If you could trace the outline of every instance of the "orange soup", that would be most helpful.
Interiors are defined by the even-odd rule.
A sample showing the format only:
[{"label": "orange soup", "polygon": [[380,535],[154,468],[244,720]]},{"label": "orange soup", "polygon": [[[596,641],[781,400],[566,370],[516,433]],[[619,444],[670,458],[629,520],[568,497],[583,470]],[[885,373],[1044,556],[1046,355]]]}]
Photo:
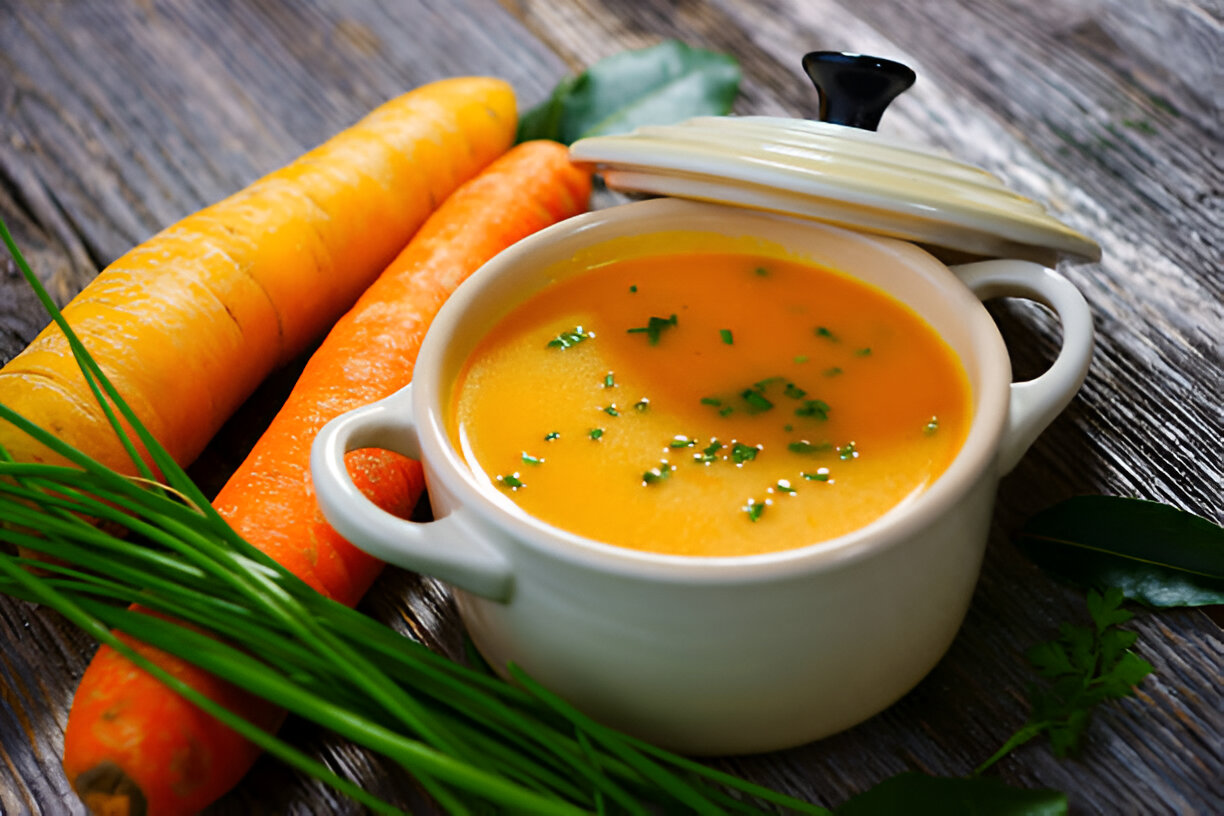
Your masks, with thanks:
[{"label": "orange soup", "polygon": [[842,274],[795,261],[739,254],[693,254],[620,260],[559,281],[513,310],[482,340],[467,362],[454,392],[449,428],[470,467],[495,490],[538,519],[589,538],[628,548],[689,556],[741,556],[804,546],[858,529],[925,489],[953,461],[971,421],[971,391],[957,356],[919,316],[884,292]]}]

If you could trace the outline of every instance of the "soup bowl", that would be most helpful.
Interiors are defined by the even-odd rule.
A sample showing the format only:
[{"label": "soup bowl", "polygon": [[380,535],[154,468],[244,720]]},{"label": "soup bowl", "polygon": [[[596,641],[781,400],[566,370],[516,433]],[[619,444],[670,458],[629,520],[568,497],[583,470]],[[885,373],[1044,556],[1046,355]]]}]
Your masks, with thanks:
[{"label": "soup bowl", "polygon": [[[946,653],[968,609],[986,543],[997,483],[1074,395],[1086,374],[1092,347],[1091,315],[1076,288],[1054,270],[1025,260],[993,260],[949,267],[915,244],[786,216],[691,201],[656,199],[599,210],[544,230],[504,251],[463,283],[441,310],[422,344],[411,386],[381,401],[350,412],[328,424],[314,443],[311,474],[327,520],[351,542],[387,562],[437,577],[452,586],[458,608],[476,646],[497,671],[512,663],[590,716],[667,748],[694,754],[761,752],[800,744],[852,726],[882,710],[918,683]],[[972,423],[955,459],[929,487],[860,529],[833,539],[765,554],[734,557],[692,557],[639,552],[584,538],[529,516],[472,471],[448,429],[448,414],[462,367],[481,337],[515,306],[558,279],[623,258],[700,251],[738,252],[801,260],[851,275],[888,293],[922,317],[958,355],[972,391]],[[435,520],[420,524],[376,509],[355,487],[344,468],[345,451],[368,447],[387,448],[422,461]],[[1062,323],[1062,346],[1050,369],[1032,381],[1013,383],[1006,346],[981,301],[997,297],[1022,297],[1047,305]]]}]

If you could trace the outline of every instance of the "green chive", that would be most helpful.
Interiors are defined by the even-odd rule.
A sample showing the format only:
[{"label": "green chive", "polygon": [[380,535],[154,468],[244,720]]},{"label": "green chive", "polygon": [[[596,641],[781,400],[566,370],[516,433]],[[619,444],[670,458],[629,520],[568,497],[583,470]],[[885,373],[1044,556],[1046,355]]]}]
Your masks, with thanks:
[{"label": "green chive", "polygon": [[643,398],[634,405],[635,410],[639,412],[643,412],[649,409],[650,403],[649,399]]},{"label": "green chive", "polygon": [[855,443],[852,441],[838,449],[839,458],[844,461],[856,458],[859,456]]},{"label": "green chive", "polygon": [[816,443],[812,443],[806,440],[799,441],[788,443],[788,450],[795,453],[806,454],[826,451],[832,449],[831,443],[826,442]]},{"label": "green chive", "polygon": [[580,325],[571,330],[561,332],[557,337],[547,343],[548,347],[565,350],[594,336],[593,332],[584,331],[583,327]]},{"label": "green chive", "polygon": [[619,412],[614,404],[611,404],[601,409],[605,413],[614,417],[619,416]]},{"label": "green chive", "polygon": [[737,442],[732,446],[731,455],[732,461],[736,464],[741,464],[755,459],[760,450],[758,447],[750,446]]},{"label": "green chive", "polygon": [[872,349],[869,347],[865,347],[855,351],[856,356],[860,356],[861,357],[866,356],[870,356],[872,353]]},{"label": "green chive", "polygon": [[677,449],[681,448],[692,447],[696,445],[695,441],[683,435],[675,435],[668,444],[669,448]]},{"label": "green chive", "polygon": [[723,344],[733,345],[733,335],[731,329],[721,329],[720,334]]},{"label": "green chive", "polygon": [[672,314],[669,318],[662,318],[654,316],[650,317],[645,327],[637,327],[628,329],[626,333],[645,333],[651,346],[657,345],[663,331],[677,325],[678,319],[676,314]]},{"label": "green chive", "polygon": [[823,372],[825,376],[830,377],[841,375],[844,371],[839,367],[833,367],[828,369]]},{"label": "green chive", "polygon": [[775,489],[779,492],[794,495],[797,491],[791,485],[788,480],[783,479],[776,482]]},{"label": "green chive", "polygon": [[821,399],[805,400],[803,405],[795,410],[795,415],[803,417],[812,418],[822,421],[827,421],[831,407]]},{"label": "green chive", "polygon": [[545,441],[552,441],[560,438],[560,432],[553,431],[546,434],[544,438]]},{"label": "green chive", "polygon": [[829,472],[827,468],[821,468],[814,472],[801,472],[800,474],[805,480],[826,482],[830,481]]},{"label": "green chive", "polygon": [[798,387],[792,383],[788,383],[785,387],[784,395],[793,399],[799,399],[806,395],[806,391],[803,389]]},{"label": "green chive", "polygon": [[638,287],[636,285],[632,285],[628,288],[630,293],[635,293],[638,291]]},{"label": "green chive", "polygon": [[664,460],[660,462],[660,465],[643,473],[642,482],[644,486],[655,484],[670,477],[674,467]]},{"label": "green chive", "polygon": [[722,400],[714,397],[704,397],[700,399],[700,403],[705,405],[716,406],[722,406]]},{"label": "green chive", "polygon": [[823,326],[819,326],[815,330],[816,335],[833,342],[838,342],[837,336],[829,329]]},{"label": "green chive", "polygon": [[521,456],[521,461],[526,464],[537,466],[543,463],[544,459],[533,456],[524,451]]},{"label": "green chive", "polygon": [[595,440],[600,439],[603,435],[605,431],[601,428],[593,428],[588,431],[588,435],[590,439]]},{"label": "green chive", "polygon": [[747,405],[747,410],[750,415],[759,413],[769,410],[773,408],[773,403],[761,394],[759,390],[752,388],[742,391],[741,396]]},{"label": "green chive", "polygon": [[755,275],[762,277],[767,277],[769,274],[769,269],[763,266],[757,266],[754,270]]},{"label": "green chive", "polygon": [[524,487],[525,485],[518,476],[518,473],[504,476],[498,476],[496,481],[504,487],[514,490]]},{"label": "green chive", "polygon": [[809,361],[809,357],[806,355],[796,355],[793,359],[794,362],[798,364],[802,364]]},{"label": "green chive", "polygon": [[749,499],[746,505],[742,508],[751,522],[757,522],[764,512],[766,504],[763,502],[758,502],[754,499]]},{"label": "green chive", "polygon": [[608,372],[603,379],[603,387],[608,388],[614,387],[615,384],[614,379],[614,372]]}]

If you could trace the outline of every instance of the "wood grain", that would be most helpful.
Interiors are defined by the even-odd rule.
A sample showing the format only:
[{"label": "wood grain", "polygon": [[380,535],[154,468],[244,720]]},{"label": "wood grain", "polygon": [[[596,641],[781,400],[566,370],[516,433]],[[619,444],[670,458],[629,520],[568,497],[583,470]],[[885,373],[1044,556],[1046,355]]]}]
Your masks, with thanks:
[{"label": "wood grain", "polygon": [[[1002,485],[982,578],[965,626],[944,661],[904,700],[863,725],[821,742],[775,755],[720,759],[720,766],[830,806],[900,770],[963,775],[990,754],[1026,716],[1024,649],[1084,614],[1079,594],[1054,583],[1026,563],[1007,539],[1028,514],[1072,494],[1094,492],[1148,497],[1224,522],[1224,252],[1224,170],[1220,158],[1224,12],[1217,0],[1063,0],[1038,4],[1007,0],[871,0],[573,0],[467,0],[379,5],[343,0],[274,4],[133,0],[103,4],[0,1],[0,212],[58,298],[66,298],[111,259],[155,230],[247,183],[336,131],[388,96],[440,76],[485,72],[509,78],[526,105],[540,100],[559,77],[610,53],[672,36],[737,55],[746,74],[737,112],[812,117],[817,101],[797,62],[808,49],[856,50],[899,59],[916,68],[920,81],[884,116],[884,132],[941,148],[995,173],[1103,244],[1104,260],[1061,269],[1083,290],[1096,316],[1099,344],[1087,385]],[[1224,799],[1224,638],[1202,611],[1139,612],[1140,652],[1157,667],[1137,698],[1106,708],[1094,722],[1079,760],[1056,761],[1043,744],[1031,744],[998,766],[997,775],[1012,784],[1066,789],[1077,813],[1216,813]],[[57,762],[70,693],[93,648],[89,640],[44,611],[0,597],[0,813],[81,814]],[[454,656],[463,631],[443,588],[429,579],[391,570],[362,605],[366,612]],[[322,787],[265,758],[211,813],[360,813]],[[296,720],[284,731],[296,743],[413,812],[432,812],[426,798],[395,768]],[[206,487],[220,485],[292,383],[293,366],[273,378],[221,433],[192,472]],[[1040,372],[1057,350],[1058,329],[1041,308],[1008,302],[992,306],[1020,379]],[[0,268],[0,360],[9,359],[44,321],[11,269]]]}]

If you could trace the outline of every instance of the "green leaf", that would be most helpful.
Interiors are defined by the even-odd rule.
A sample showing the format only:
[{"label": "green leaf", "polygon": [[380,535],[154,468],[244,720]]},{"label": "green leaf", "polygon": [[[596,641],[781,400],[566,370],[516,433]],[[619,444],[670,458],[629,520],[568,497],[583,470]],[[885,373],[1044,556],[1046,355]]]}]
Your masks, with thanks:
[{"label": "green leaf", "polygon": [[599,61],[577,77],[567,77],[560,82],[548,100],[525,113],[520,120],[516,141],[545,138],[569,144],[583,137],[626,132],[642,125],[674,123],[698,115],[720,115],[728,113],[737,94],[741,73],[737,62],[731,56],[688,46],[676,40],[668,40],[648,48],[621,52]]},{"label": "green leaf", "polygon": [[1041,789],[1033,790],[1014,788],[992,779],[934,777],[912,772],[893,777],[854,797],[835,810],[837,816],[991,816],[1061,816],[1069,811],[1066,796],[1061,792]]},{"label": "green leaf", "polygon": [[1224,528],[1196,515],[1163,504],[1144,500],[1101,496],[1083,496],[1066,500],[1033,516],[1024,526],[1017,539],[1018,546],[1038,566],[1062,580],[1100,590],[1117,586],[1126,598],[1154,607],[1198,606],[1224,603]]}]

